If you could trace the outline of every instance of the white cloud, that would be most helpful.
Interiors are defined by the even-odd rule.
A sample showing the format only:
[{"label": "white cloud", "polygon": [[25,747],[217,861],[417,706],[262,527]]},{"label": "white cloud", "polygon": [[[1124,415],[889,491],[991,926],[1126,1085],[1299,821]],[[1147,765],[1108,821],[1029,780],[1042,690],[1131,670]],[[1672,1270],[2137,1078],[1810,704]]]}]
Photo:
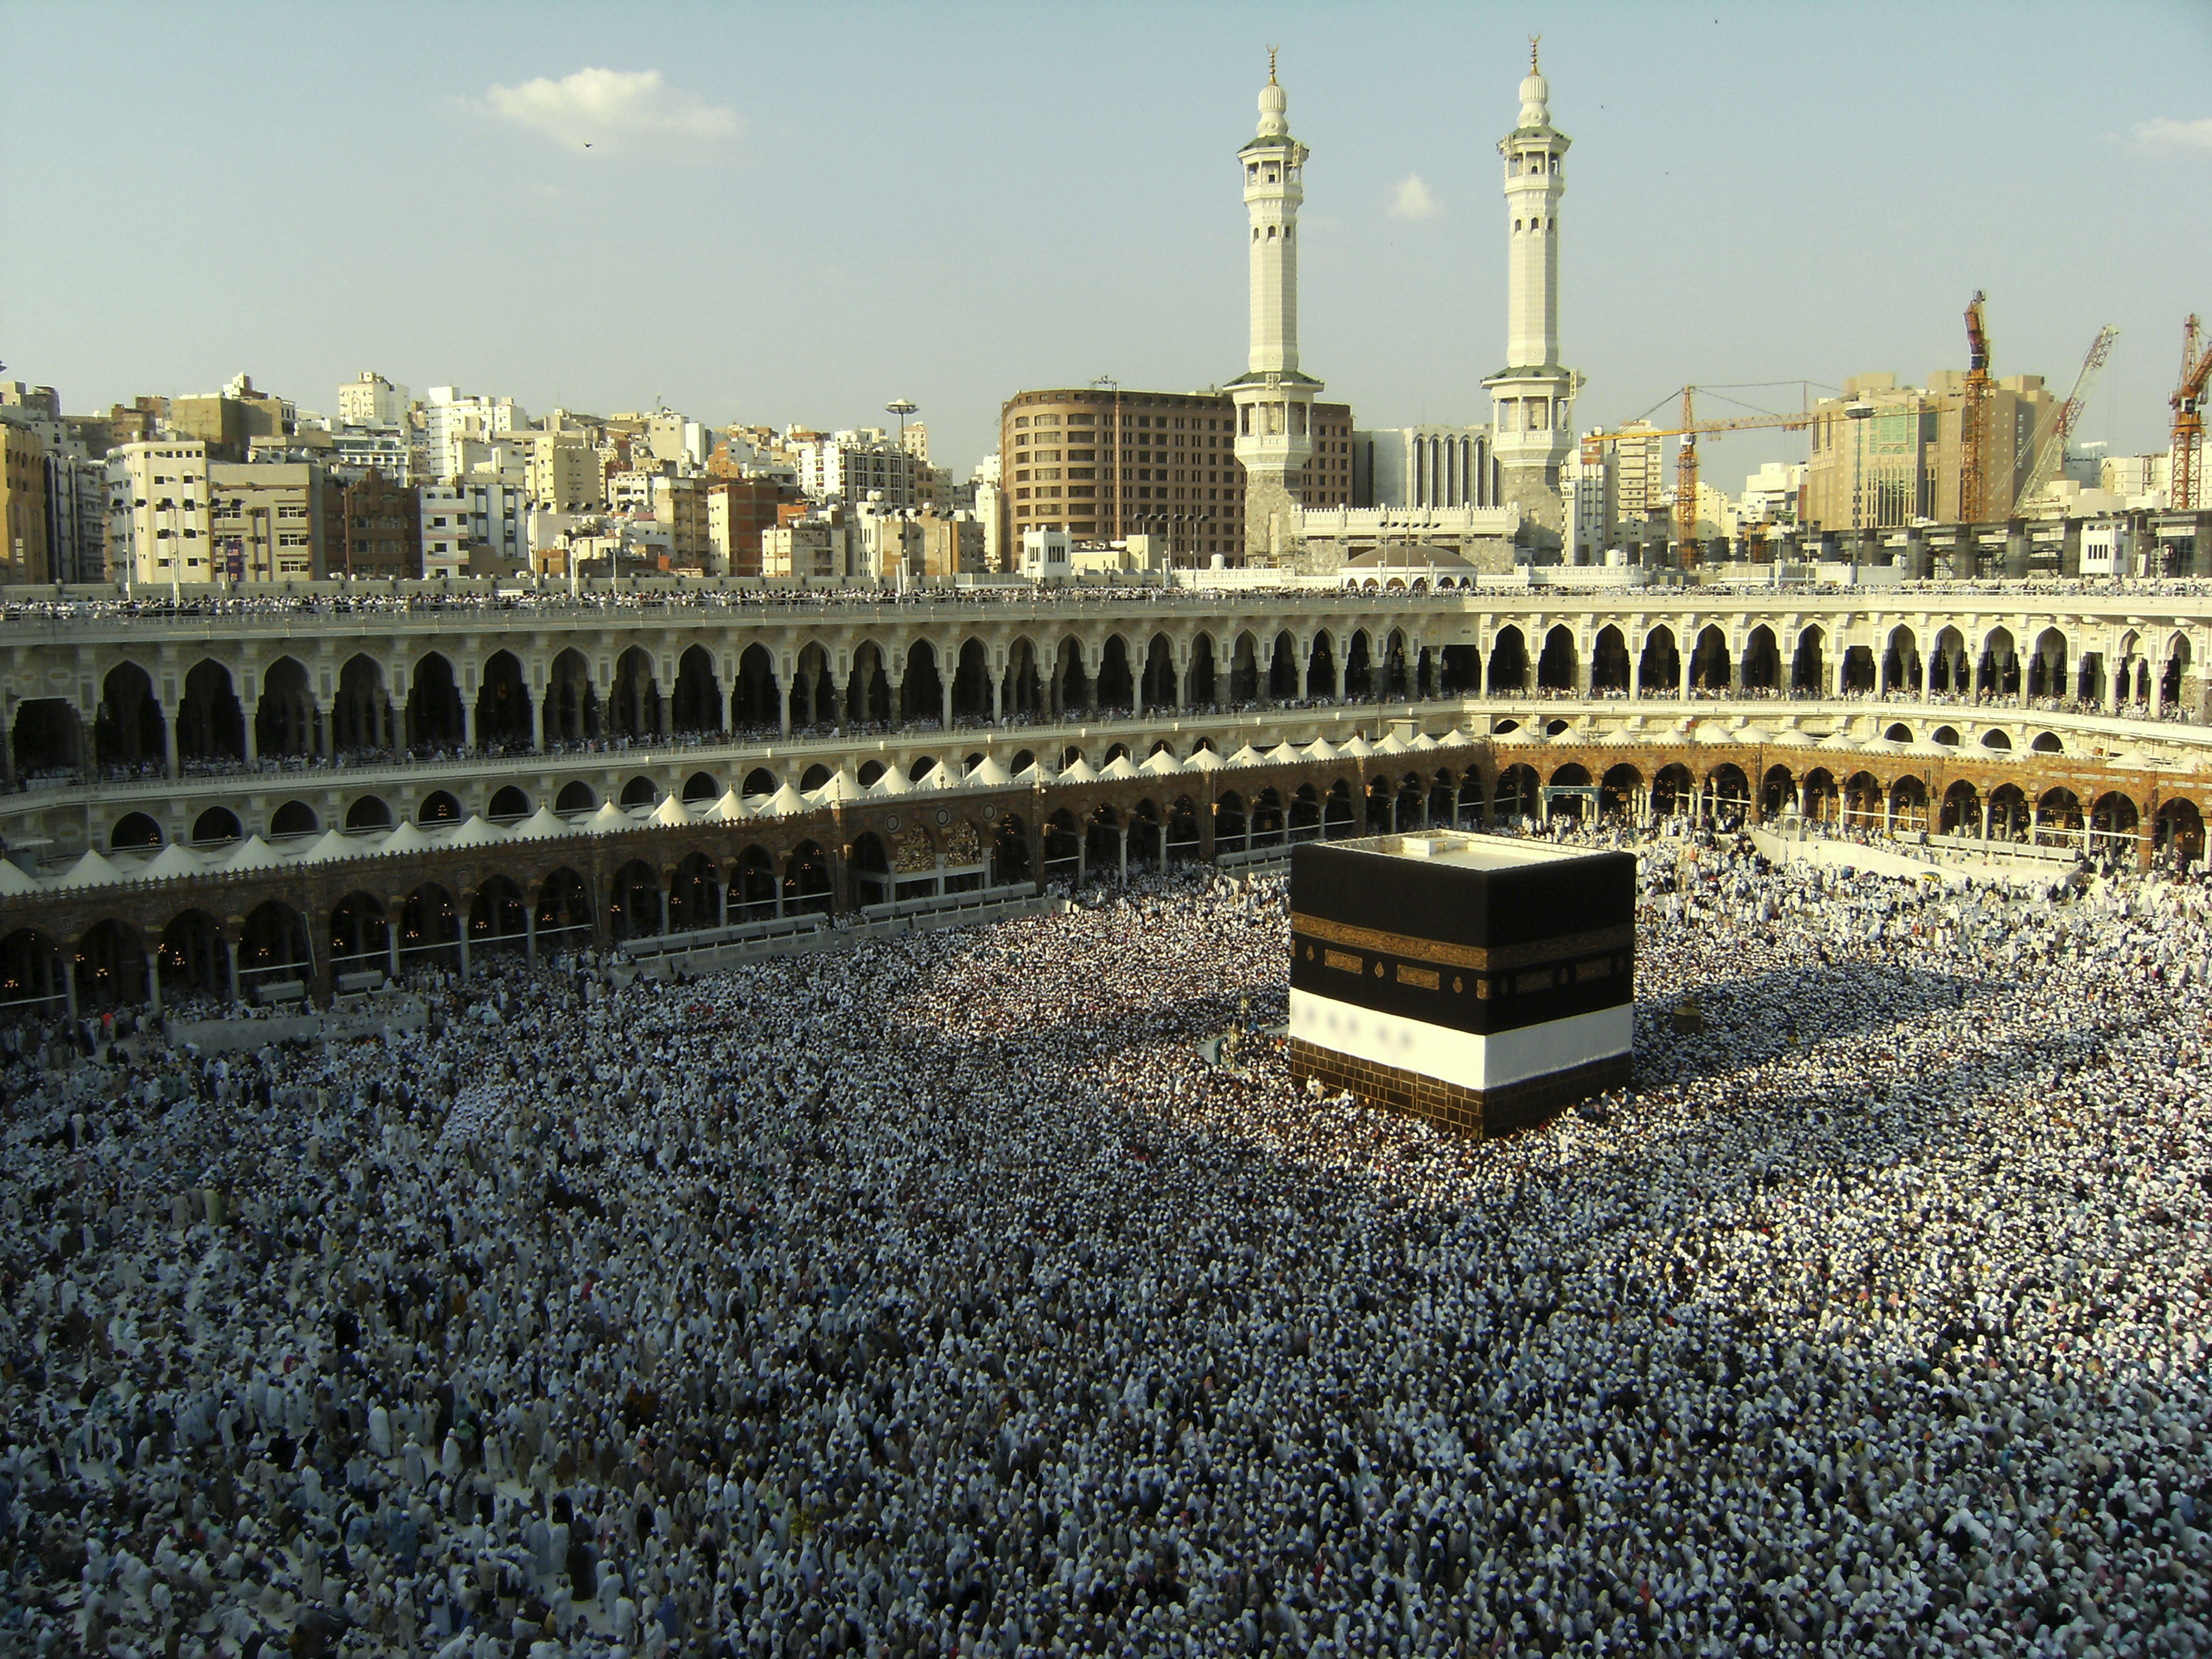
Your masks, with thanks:
[{"label": "white cloud", "polygon": [[1392,216],[1410,220],[1425,219],[1435,216],[1439,209],[1431,190],[1418,173],[1413,173],[1394,187],[1389,211]]},{"label": "white cloud", "polygon": [[2153,155],[2183,153],[2193,151],[2212,152],[2212,117],[2184,121],[2160,118],[2136,124],[2132,131],[2137,148]]},{"label": "white cloud", "polygon": [[570,147],[665,147],[720,143],[742,135],[745,124],[732,109],[708,103],[692,93],[668,86],[658,70],[629,71],[588,67],[556,81],[540,77],[512,87],[495,86],[488,90],[488,108],[500,118],[544,134]]}]

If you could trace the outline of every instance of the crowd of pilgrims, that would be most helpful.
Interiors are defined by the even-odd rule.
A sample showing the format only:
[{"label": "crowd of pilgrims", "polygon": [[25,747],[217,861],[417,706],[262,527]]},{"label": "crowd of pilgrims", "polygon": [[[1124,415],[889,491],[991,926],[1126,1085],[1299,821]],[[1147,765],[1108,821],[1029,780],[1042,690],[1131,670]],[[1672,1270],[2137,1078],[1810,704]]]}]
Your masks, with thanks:
[{"label": "crowd of pilgrims", "polygon": [[[1323,1095],[1263,1032],[1283,1018],[1289,915],[1280,878],[1179,871],[1080,895],[1067,911],[660,983],[588,958],[428,987],[425,1028],[348,1046],[191,1054],[147,1029],[95,1051],[10,1033],[0,1191],[0,1649],[34,1654],[783,1655],[2205,1652],[2208,1514],[2206,889],[2169,875],[2090,877],[2026,893],[1763,863],[1730,837],[1632,838],[1641,872],[1635,1085],[1487,1144]],[[1208,1065],[1201,1040],[1247,1020],[1237,1066]]]}]

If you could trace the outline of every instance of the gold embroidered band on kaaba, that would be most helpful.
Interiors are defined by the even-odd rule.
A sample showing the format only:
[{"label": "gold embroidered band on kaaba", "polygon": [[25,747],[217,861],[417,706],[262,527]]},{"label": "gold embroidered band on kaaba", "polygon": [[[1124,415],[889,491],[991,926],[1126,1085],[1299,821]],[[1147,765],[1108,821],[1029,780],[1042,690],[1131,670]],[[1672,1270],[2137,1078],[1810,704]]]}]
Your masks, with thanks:
[{"label": "gold embroidered band on kaaba", "polygon": [[1634,945],[1634,927],[1628,925],[1510,945],[1488,948],[1453,944],[1362,927],[1294,912],[1291,919],[1293,933],[1372,952],[1484,972],[1507,971]]}]

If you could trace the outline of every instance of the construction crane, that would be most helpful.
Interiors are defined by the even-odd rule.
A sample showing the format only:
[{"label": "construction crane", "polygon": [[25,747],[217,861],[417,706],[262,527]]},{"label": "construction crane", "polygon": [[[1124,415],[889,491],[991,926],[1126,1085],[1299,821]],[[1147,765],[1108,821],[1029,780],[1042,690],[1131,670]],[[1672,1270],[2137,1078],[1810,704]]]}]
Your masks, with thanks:
[{"label": "construction crane", "polygon": [[1685,386],[1678,393],[1681,404],[1678,426],[1672,428],[1627,428],[1589,434],[1582,440],[1581,457],[1585,465],[1599,465],[1604,444],[1675,436],[1682,439],[1676,465],[1676,502],[1673,517],[1677,562],[1686,570],[1695,564],[1697,505],[1699,470],[1698,437],[1743,429],[1804,429],[1812,427],[1816,417],[1809,411],[1703,421],[1696,419],[1693,398],[1695,387]]},{"label": "construction crane", "polygon": [[2021,442],[2013,459],[2013,471],[2022,482],[2010,505],[2013,514],[2029,506],[2063,458],[2069,438],[2077,427],[2089,394],[2109,356],[2119,330],[2109,325],[2100,330],[2085,357],[2068,399],[2045,416]]},{"label": "construction crane", "polygon": [[1978,289],[1964,314],[1968,343],[1968,366],[1964,384],[1960,432],[1960,477],[1959,515],[1961,523],[1987,522],[1987,459],[1990,349],[1984,317],[1985,294]]},{"label": "construction crane", "polygon": [[2198,317],[2191,313],[2185,324],[2184,352],[2179,383],[2171,400],[2174,413],[2171,438],[2169,504],[2173,510],[2186,512],[2197,509],[2199,489],[2197,465],[2203,444],[2203,415],[2209,379],[2212,379],[2212,349],[2203,343]]}]

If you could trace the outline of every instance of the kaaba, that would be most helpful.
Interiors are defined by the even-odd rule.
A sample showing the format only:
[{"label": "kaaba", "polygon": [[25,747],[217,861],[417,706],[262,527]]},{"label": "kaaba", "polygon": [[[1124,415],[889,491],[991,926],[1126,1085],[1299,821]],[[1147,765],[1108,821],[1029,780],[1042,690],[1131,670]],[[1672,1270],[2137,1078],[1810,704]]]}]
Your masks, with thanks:
[{"label": "kaaba", "polygon": [[1629,853],[1592,852],[1505,837],[1442,831],[1297,845],[1291,873],[1292,951],[1289,1030],[1294,1077],[1486,1138],[1537,1122],[1571,1103],[1628,1083],[1632,1066],[1636,860]]}]

